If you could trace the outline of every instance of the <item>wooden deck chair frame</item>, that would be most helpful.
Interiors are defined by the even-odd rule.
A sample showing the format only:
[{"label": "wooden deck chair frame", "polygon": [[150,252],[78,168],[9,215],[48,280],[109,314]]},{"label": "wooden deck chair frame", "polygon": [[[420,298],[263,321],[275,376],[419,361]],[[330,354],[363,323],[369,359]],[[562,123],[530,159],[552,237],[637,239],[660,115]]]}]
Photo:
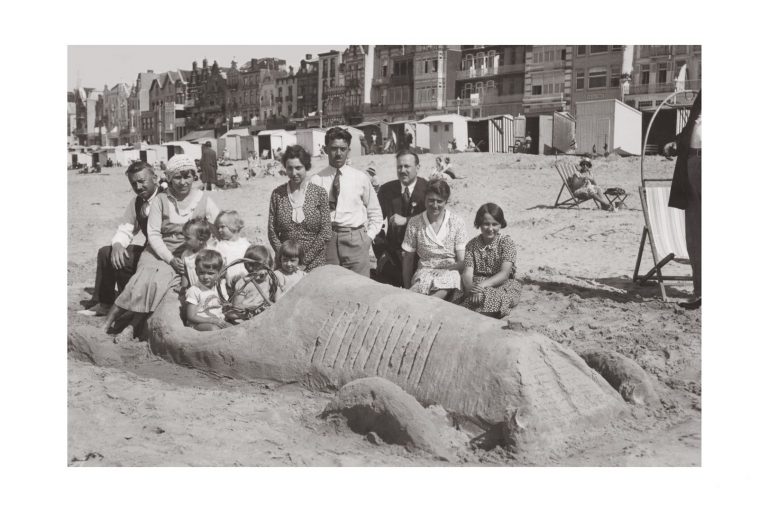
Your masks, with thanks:
[{"label": "wooden deck chair frame", "polygon": [[[600,206],[598,202],[592,198],[579,199],[574,194],[568,182],[568,178],[576,172],[576,166],[574,163],[563,160],[555,161],[555,167],[562,181],[562,185],[554,205],[555,208],[565,207],[566,208],[580,208],[580,204],[592,200],[598,206]],[[564,191],[567,191],[568,196],[562,201],[560,201]]]},{"label": "wooden deck chair frame", "polygon": [[[653,228],[653,223],[650,217],[650,208],[648,204],[648,189],[652,186],[660,186],[671,185],[671,180],[646,180],[645,184],[639,187],[639,192],[645,223],[642,233],[632,281],[641,285],[649,281],[658,282],[662,298],[665,302],[668,300],[664,283],[666,281],[692,281],[692,276],[672,276],[662,274],[662,268],[671,261],[675,261],[679,263],[690,263],[688,259],[681,258],[673,252],[661,254]],[[640,268],[646,243],[650,245],[654,266],[647,272],[640,277]]]},{"label": "wooden deck chair frame", "polygon": [[[632,281],[638,284],[642,284],[649,281],[658,282],[663,301],[668,302],[664,281],[692,281],[694,276],[663,276],[661,269],[671,261],[690,264],[689,259],[679,258],[673,253],[661,255],[658,249],[652,228],[652,224],[649,215],[649,207],[647,201],[647,186],[654,185],[658,186],[659,182],[671,184],[672,179],[646,179],[644,173],[644,158],[649,134],[654,121],[659,111],[675,97],[681,94],[696,94],[692,91],[684,90],[671,93],[655,111],[647,128],[641,156],[641,184],[639,190],[645,225],[642,233]],[[640,267],[646,241],[650,244],[654,265],[645,275],[640,276]]]}]

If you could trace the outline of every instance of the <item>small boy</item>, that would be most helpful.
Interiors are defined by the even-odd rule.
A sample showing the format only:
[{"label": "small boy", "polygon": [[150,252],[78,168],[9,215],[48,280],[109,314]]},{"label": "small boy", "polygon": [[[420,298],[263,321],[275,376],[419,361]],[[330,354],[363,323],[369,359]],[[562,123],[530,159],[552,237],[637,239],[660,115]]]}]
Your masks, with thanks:
[{"label": "small boy", "polygon": [[209,331],[223,329],[229,326],[225,319],[221,301],[216,288],[217,279],[223,267],[223,258],[217,251],[209,249],[202,249],[195,258],[195,269],[199,284],[188,287],[185,296],[185,309],[188,325],[199,331]]}]

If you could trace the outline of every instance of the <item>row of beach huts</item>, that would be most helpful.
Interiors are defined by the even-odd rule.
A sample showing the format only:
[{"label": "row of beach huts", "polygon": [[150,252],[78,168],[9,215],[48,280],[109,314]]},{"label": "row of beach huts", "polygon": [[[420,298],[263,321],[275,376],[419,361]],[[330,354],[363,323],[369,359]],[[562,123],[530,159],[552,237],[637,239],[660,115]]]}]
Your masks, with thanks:
[{"label": "row of beach huts", "polygon": [[[640,112],[617,100],[579,101],[576,117],[566,112],[556,112],[548,115],[526,116],[497,115],[474,119],[455,114],[433,115],[420,120],[385,122],[368,121],[354,126],[342,126],[352,134],[351,156],[366,155],[366,148],[383,147],[389,140],[395,149],[405,147],[407,140],[414,149],[435,154],[449,153],[455,143],[455,151],[467,151],[470,138],[483,152],[508,153],[529,134],[533,140],[532,152],[541,154],[587,152],[594,148],[623,155],[639,155],[641,151],[641,133],[642,117]],[[175,154],[183,153],[199,160],[202,144],[210,142],[220,158],[226,157],[232,160],[245,160],[252,152],[264,158],[272,158],[275,151],[297,143],[302,146],[313,156],[319,156],[326,129],[312,128],[292,130],[264,130],[254,133],[248,128],[235,128],[216,138],[213,130],[193,131],[180,140],[157,144],[138,143],[132,146],[104,147],[71,147],[68,164],[105,165],[109,159],[116,165],[129,165],[132,160],[141,160],[152,164],[165,162]]]}]

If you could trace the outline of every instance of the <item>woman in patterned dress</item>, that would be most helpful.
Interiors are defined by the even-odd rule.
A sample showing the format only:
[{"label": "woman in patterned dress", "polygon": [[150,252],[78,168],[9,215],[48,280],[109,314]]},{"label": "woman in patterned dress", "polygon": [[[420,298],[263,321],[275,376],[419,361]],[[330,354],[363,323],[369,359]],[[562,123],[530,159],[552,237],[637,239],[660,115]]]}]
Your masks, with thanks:
[{"label": "woman in patterned dress", "polygon": [[305,272],[325,264],[325,246],[331,235],[331,226],[328,197],[324,188],[308,182],[307,173],[311,166],[311,158],[301,145],[288,146],[282,156],[282,162],[289,179],[287,183],[274,189],[270,199],[268,226],[268,237],[273,250],[278,253],[283,242],[293,238],[302,246],[304,253]]},{"label": "woman in patterned dress", "polygon": [[488,203],[481,206],[477,212],[474,224],[480,231],[480,235],[467,242],[462,280],[464,294],[458,304],[485,315],[499,318],[507,316],[520,300],[522,285],[515,277],[516,267],[516,246],[510,237],[499,233],[500,229],[505,228],[506,223],[502,209],[494,203]]},{"label": "woman in patterned dress", "polygon": [[[425,197],[426,211],[409,219],[402,248],[405,252],[403,256],[403,279],[404,287],[421,294],[431,295],[447,300],[455,299],[454,295],[460,292],[465,246],[467,238],[464,222],[445,207],[450,194],[450,187],[444,180],[429,181]],[[419,257],[418,269],[413,273],[414,261],[416,253]]]},{"label": "woman in patterned dress", "polygon": [[204,218],[212,224],[219,212],[217,205],[201,190],[193,187],[196,166],[193,160],[187,156],[179,154],[169,159],[166,173],[169,183],[167,193],[158,195],[150,206],[147,222],[148,249],[144,250],[139,260],[136,272],[131,278],[111,309],[105,321],[104,329],[109,330],[117,317],[127,311],[133,312],[131,323],[118,336],[117,341],[126,340],[133,338],[141,321],[155,310],[167,292],[180,284],[180,276],[185,270],[185,263],[181,257],[185,240],[182,228],[186,222],[194,218]]}]

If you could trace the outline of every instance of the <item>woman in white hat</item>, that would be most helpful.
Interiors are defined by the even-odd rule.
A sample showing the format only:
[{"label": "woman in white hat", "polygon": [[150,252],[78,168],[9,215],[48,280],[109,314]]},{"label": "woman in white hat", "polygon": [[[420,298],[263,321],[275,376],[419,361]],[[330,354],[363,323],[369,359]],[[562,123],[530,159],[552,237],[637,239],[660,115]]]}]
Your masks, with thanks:
[{"label": "woman in white hat", "polygon": [[179,275],[184,271],[184,261],[180,256],[184,243],[183,225],[192,218],[206,218],[212,225],[220,209],[202,190],[193,187],[196,166],[193,160],[186,155],[180,154],[169,159],[166,174],[169,184],[167,193],[159,195],[150,207],[147,228],[148,248],[142,253],[136,271],[114,304],[105,321],[104,330],[109,330],[117,317],[128,310],[133,313],[132,321],[119,336],[120,339],[129,340],[135,335],[139,325],[147,316],[155,310],[168,290],[178,285],[180,281]]}]

